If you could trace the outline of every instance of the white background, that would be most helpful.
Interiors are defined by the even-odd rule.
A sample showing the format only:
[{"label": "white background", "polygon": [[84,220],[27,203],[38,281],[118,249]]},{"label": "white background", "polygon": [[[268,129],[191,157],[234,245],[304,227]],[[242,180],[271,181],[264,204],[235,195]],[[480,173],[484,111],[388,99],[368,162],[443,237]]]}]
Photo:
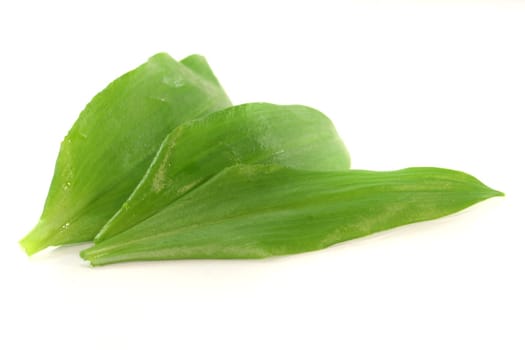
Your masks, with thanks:
[{"label": "white background", "polygon": [[[258,3],[183,1],[104,2],[6,1],[0,4],[0,144],[1,159],[0,312],[2,349],[466,349],[525,349],[525,249],[523,168],[525,99],[525,5],[501,1],[470,2],[331,2],[326,0],[317,2],[266,1]],[[78,256],[79,246],[56,249],[27,259],[16,242],[36,223],[46,195],[60,141],[90,98],[112,80],[162,50],[179,59],[196,52],[205,55],[234,103],[257,101],[306,104],[319,109],[332,118],[350,150],[354,168],[386,170],[414,166],[439,166],[467,171],[508,196],[491,200],[444,219],[396,229],[312,253],[255,261],[185,261],[123,264],[91,269]]]}]

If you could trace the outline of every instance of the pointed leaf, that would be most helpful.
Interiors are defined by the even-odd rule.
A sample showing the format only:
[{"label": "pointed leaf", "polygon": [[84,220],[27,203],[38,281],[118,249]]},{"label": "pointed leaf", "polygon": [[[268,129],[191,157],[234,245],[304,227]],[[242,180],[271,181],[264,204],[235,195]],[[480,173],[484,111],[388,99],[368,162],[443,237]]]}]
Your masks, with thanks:
[{"label": "pointed leaf", "polygon": [[198,258],[258,258],[316,250],[330,245],[401,225],[433,219],[456,212],[485,199],[502,194],[487,187],[470,175],[452,170],[433,168],[410,168],[398,171],[380,172],[354,170],[334,172],[318,172],[289,169],[271,165],[244,165],[228,168],[184,197],[174,202],[158,213],[137,225],[82,252],[82,257],[95,265],[101,265],[125,261]]},{"label": "pointed leaf", "polygon": [[227,167],[240,163],[278,164],[294,168],[316,170],[347,170],[349,166],[348,154],[331,121],[320,112],[304,106],[281,106],[264,103],[253,103],[228,108],[200,119],[182,124],[167,136],[148,171],[130,197],[96,237],[95,241],[103,240],[125,230],[146,219],[206,181],[212,176]]},{"label": "pointed leaf", "polygon": [[20,242],[29,255],[49,246],[91,240],[104,224],[119,208],[141,179],[165,136],[174,128],[183,122],[201,117],[230,105],[230,101],[218,84],[202,56],[191,56],[185,60],[189,66],[174,60],[166,54],[158,54],[141,66],[114,81],[88,104],[62,143],[55,168],[55,172],[39,224]]}]

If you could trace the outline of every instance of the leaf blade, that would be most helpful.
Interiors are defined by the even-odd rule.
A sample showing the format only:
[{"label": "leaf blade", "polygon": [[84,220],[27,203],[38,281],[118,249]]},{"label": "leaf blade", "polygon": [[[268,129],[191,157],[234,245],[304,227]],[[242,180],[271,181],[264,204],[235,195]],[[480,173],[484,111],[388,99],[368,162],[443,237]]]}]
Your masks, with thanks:
[{"label": "leaf blade", "polygon": [[223,169],[236,164],[278,164],[293,168],[324,171],[345,170],[349,168],[350,162],[347,151],[330,120],[317,110],[298,105],[282,106],[265,103],[250,103],[225,109],[198,120],[185,123],[176,128],[166,137],[149,169],[137,187],[119,210],[104,226],[94,241],[101,241],[117,234],[148,218],[198,186]]},{"label": "leaf blade", "polygon": [[472,176],[451,170],[435,168],[411,168],[389,172],[376,172],[356,170],[326,173],[289,169],[271,166],[236,166],[227,169],[187,196],[173,203],[168,209],[121,234],[102,242],[84,251],[81,255],[95,266],[125,261],[200,258],[254,258],[297,253],[320,249],[342,241],[352,239],[397,226],[437,218],[458,211],[483,200],[502,194],[487,187]]},{"label": "leaf blade", "polygon": [[182,122],[204,116],[211,112],[232,105],[220,85],[213,82],[211,70],[202,59],[194,70],[164,54],[157,54],[149,59],[146,63],[115,80],[105,89],[94,97],[82,112],[62,143],[56,163],[53,179],[40,221],[37,225],[20,243],[30,255],[48,246],[80,242],[91,240],[101,227],[114,213],[129,195],[140,179],[167,133]]}]

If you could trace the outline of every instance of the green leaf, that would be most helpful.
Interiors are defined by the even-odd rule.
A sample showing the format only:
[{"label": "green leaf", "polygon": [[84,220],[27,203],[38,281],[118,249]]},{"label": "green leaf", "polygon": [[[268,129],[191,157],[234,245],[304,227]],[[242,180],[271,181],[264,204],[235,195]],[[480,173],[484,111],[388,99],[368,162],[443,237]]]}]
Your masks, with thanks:
[{"label": "green leaf", "polygon": [[341,242],[402,225],[441,217],[458,211],[485,199],[502,194],[487,187],[472,176],[457,171],[435,168],[410,168],[398,171],[380,172],[354,170],[333,172],[319,172],[284,168],[272,165],[240,165],[226,169],[205,183],[141,223],[82,252],[81,256],[95,266],[125,261],[202,258],[258,258],[316,250]]},{"label": "green leaf", "polygon": [[333,170],[347,170],[350,164],[348,154],[331,121],[320,112],[304,106],[281,106],[263,103],[252,103],[229,108],[200,119],[182,124],[167,136],[148,171],[130,197],[96,237],[95,241],[103,240],[121,232],[152,216],[206,181],[224,168],[237,164],[278,164],[293,168],[328,171]]},{"label": "green leaf", "polygon": [[203,58],[199,56],[191,56],[179,63],[166,54],[157,54],[144,64],[114,81],[88,104],[62,142],[47,200],[39,223],[21,242],[27,253],[32,254],[48,246],[80,242],[91,240],[104,224],[120,207],[141,179],[166,135],[177,126],[186,121],[202,117],[232,105]]}]

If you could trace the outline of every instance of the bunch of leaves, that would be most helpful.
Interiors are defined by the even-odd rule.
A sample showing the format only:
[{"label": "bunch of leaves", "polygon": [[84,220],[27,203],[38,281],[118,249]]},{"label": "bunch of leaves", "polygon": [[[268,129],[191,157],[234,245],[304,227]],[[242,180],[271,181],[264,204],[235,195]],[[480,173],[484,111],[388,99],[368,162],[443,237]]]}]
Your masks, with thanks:
[{"label": "bunch of leaves", "polygon": [[201,258],[257,258],[310,251],[400,225],[433,219],[458,211],[485,199],[502,194],[487,187],[474,177],[458,171],[436,168],[415,168],[386,172],[351,170],[348,153],[330,120],[317,110],[303,106],[282,106],[265,103],[255,103],[233,106],[204,58],[195,54],[178,62],[165,54],[157,54],[141,66],[114,81],[88,104],[62,143],[48,196],[39,223],[20,243],[30,255],[50,246],[93,241],[94,245],[80,254],[94,266],[126,261]]}]

